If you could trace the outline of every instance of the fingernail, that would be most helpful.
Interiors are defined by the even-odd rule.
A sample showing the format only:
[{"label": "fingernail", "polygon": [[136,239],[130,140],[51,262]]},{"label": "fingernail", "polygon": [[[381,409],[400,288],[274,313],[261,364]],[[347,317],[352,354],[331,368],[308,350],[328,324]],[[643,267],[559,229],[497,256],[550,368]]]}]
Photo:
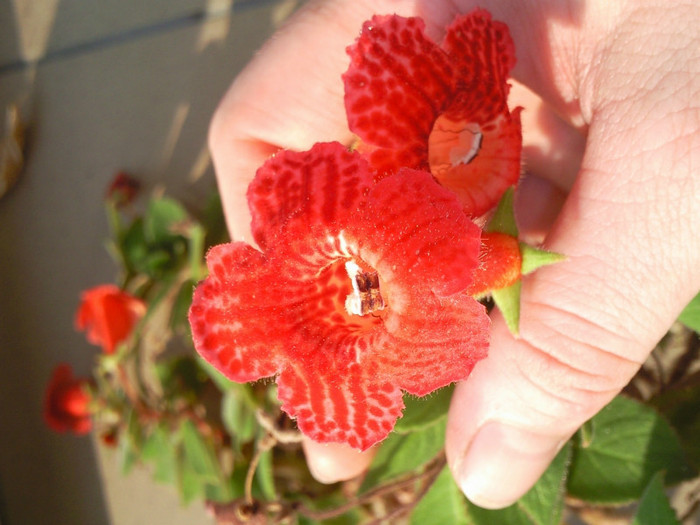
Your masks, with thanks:
[{"label": "fingernail", "polygon": [[534,485],[556,454],[564,441],[559,437],[536,433],[497,422],[488,422],[481,428],[471,442],[462,460],[455,465],[453,470],[454,476],[467,498],[473,503],[481,507],[492,509],[503,508],[515,502]]},{"label": "fingernail", "polygon": [[346,445],[337,443],[321,444],[305,438],[302,443],[310,472],[317,481],[328,484],[346,480],[356,477],[368,468],[376,452],[375,448],[361,452]]}]

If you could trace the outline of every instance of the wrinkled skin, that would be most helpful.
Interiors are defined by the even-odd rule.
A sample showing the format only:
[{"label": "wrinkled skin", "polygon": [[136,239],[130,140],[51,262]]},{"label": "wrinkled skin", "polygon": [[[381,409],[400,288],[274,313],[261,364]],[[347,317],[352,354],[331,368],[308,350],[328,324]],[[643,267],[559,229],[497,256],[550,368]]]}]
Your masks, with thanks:
[{"label": "wrinkled skin", "polygon": [[[697,172],[700,161],[700,35],[700,5],[691,0],[674,2],[648,1],[622,3],[542,0],[488,2],[477,2],[510,27],[518,60],[512,75],[517,80],[508,103],[525,107],[522,117],[527,174],[519,192],[517,213],[526,238],[544,241],[546,248],[569,255],[568,262],[541,269],[523,280],[521,339],[511,338],[501,317],[495,314],[490,355],[456,391],[450,410],[446,448],[451,471],[469,499],[482,506],[496,508],[508,505],[527,491],[572,433],[613,398],[629,380],[687,302],[700,288],[700,183]],[[210,143],[230,229],[236,240],[251,240],[244,190],[266,157],[280,148],[305,150],[318,141],[337,140],[349,143],[340,76],[349,64],[344,47],[353,42],[363,21],[376,12],[425,17],[429,36],[439,41],[442,29],[457,12],[467,12],[477,5],[475,1],[344,0],[309,3],[278,33],[234,83],[220,105],[211,125]],[[371,460],[371,451],[362,455],[348,449],[305,444],[312,472],[323,482],[356,476]]]}]

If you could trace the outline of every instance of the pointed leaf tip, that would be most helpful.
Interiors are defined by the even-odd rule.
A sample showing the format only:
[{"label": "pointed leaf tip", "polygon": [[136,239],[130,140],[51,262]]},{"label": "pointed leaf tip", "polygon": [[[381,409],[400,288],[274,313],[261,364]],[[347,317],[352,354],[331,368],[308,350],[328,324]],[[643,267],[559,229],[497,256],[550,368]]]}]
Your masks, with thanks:
[{"label": "pointed leaf tip", "polygon": [[541,267],[561,262],[567,259],[565,255],[549,251],[522,243],[520,245],[522,259],[521,274],[526,275],[531,273]]}]

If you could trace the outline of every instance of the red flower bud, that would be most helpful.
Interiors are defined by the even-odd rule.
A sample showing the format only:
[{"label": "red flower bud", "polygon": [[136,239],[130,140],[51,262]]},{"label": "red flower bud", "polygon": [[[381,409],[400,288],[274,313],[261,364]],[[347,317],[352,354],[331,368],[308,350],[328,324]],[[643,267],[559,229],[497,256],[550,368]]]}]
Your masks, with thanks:
[{"label": "red flower bud", "polygon": [[131,203],[135,198],[140,188],[140,182],[124,172],[118,172],[113,179],[108,188],[106,198],[113,201],[117,207],[125,206]]}]

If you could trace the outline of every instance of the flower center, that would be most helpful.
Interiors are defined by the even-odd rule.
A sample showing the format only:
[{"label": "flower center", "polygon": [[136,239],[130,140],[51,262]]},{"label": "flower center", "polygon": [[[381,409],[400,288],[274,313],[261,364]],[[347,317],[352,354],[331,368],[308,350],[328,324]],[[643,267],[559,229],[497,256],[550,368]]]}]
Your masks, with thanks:
[{"label": "flower center", "polygon": [[443,174],[451,168],[463,164],[467,164],[473,160],[480,151],[483,137],[480,126],[476,123],[463,121],[455,122],[449,119],[444,115],[440,115],[436,120],[428,140],[428,159],[431,172],[435,177]]},{"label": "flower center", "polygon": [[364,271],[355,261],[350,260],[345,263],[345,267],[352,284],[353,292],[347,295],[345,302],[345,308],[348,314],[364,316],[371,313],[384,309],[385,304],[380,292],[378,272]]}]

